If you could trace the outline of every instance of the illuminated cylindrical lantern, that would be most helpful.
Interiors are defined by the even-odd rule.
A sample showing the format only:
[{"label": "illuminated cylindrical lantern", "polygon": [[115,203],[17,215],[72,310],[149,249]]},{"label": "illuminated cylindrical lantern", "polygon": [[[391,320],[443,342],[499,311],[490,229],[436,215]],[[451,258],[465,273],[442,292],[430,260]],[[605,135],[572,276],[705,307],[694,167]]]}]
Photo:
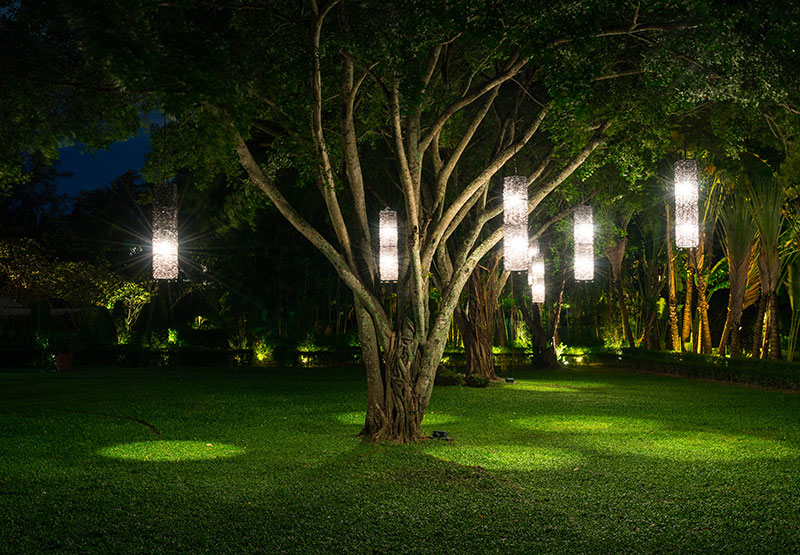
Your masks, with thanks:
[{"label": "illuminated cylindrical lantern", "polygon": [[153,278],[159,280],[178,279],[178,221],[177,186],[173,181],[154,185],[152,213],[152,262]]},{"label": "illuminated cylindrical lantern", "polygon": [[529,254],[528,282],[531,289],[531,299],[533,303],[540,304],[545,302],[545,267],[544,258],[539,249],[538,242],[534,240],[530,243]]},{"label": "illuminated cylindrical lantern", "polygon": [[674,170],[675,186],[675,234],[676,246],[680,248],[693,248],[698,246],[699,240],[698,187],[697,160],[680,160],[675,162]]},{"label": "illuminated cylindrical lantern", "polygon": [[379,213],[379,271],[381,281],[397,281],[399,274],[398,247],[398,229],[397,212],[386,208]]},{"label": "illuminated cylindrical lantern", "polygon": [[577,280],[592,280],[594,272],[594,260],[593,237],[594,233],[593,224],[593,215],[591,206],[579,206],[574,213],[574,278]]},{"label": "illuminated cylindrical lantern", "polygon": [[504,189],[503,194],[504,208],[504,270],[509,271],[526,271],[528,266],[528,241],[527,218],[528,210],[527,177],[516,175],[504,177]]}]

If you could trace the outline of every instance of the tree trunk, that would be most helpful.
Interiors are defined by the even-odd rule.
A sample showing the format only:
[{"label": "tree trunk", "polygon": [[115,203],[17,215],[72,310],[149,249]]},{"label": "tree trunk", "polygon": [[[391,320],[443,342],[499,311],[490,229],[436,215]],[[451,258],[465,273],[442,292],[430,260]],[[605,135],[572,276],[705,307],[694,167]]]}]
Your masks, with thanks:
[{"label": "tree trunk", "polygon": [[712,343],[708,315],[708,304],[706,294],[706,284],[705,277],[702,272],[698,272],[697,277],[698,308],[699,322],[698,327],[699,345],[697,351],[699,353],[708,355],[712,354]]},{"label": "tree trunk", "polygon": [[777,294],[771,293],[769,300],[769,358],[778,360],[782,358],[779,329]]},{"label": "tree trunk", "polygon": [[611,265],[612,269],[614,286],[617,296],[617,300],[620,310],[623,332],[625,338],[628,343],[629,347],[634,347],[635,343],[632,335],[624,293],[621,283],[621,269],[627,242],[627,238],[623,238],[614,245],[607,248],[605,253]]},{"label": "tree trunk", "polygon": [[529,309],[522,294],[522,275],[516,272],[512,280],[512,291],[516,303],[531,334],[534,354],[537,355],[542,366],[552,368],[560,368],[555,350],[551,341],[552,333],[550,338],[542,325],[540,306],[537,304],[532,304]]},{"label": "tree trunk", "polygon": [[644,326],[641,343],[644,349],[652,349],[655,342],[656,350],[659,350],[660,345],[657,337],[655,337],[654,329],[655,317],[655,312],[651,311],[647,311],[650,313],[644,317]]},{"label": "tree trunk", "polygon": [[455,317],[464,341],[466,360],[466,374],[477,375],[495,381],[499,380],[494,370],[493,343],[498,300],[509,274],[499,271],[500,255],[495,254],[488,268],[477,267],[468,279],[468,295],[466,311],[456,307]]},{"label": "tree trunk", "polygon": [[758,311],[753,332],[752,358],[761,358],[761,349],[764,318],[766,309],[766,298],[762,291],[759,303]]},{"label": "tree trunk", "polygon": [[560,340],[558,334],[558,328],[560,323],[563,301],[563,297],[566,281],[566,277],[562,277],[560,289],[552,320],[551,334],[552,340],[552,344],[554,348],[560,344]]},{"label": "tree trunk", "polygon": [[682,351],[678,322],[676,288],[674,262],[674,258],[671,235],[671,217],[669,204],[665,205],[666,213],[667,232],[666,236],[668,277],[668,298],[669,320],[670,342],[673,351]]},{"label": "tree trunk", "polygon": [[681,335],[682,350],[686,350],[686,345],[691,341],[692,335],[692,306],[693,296],[694,274],[692,267],[687,256],[687,266],[686,293],[683,314],[682,330]]},{"label": "tree trunk", "polygon": [[739,324],[731,325],[730,334],[730,357],[740,357],[741,355],[740,333]]},{"label": "tree trunk", "polygon": [[[430,399],[434,374],[444,348],[447,328],[442,337],[433,341],[435,353],[427,357],[418,343],[410,320],[406,318],[402,330],[392,334],[388,347],[377,364],[372,357],[372,347],[362,348],[368,381],[368,406],[364,427],[359,434],[375,442],[386,441],[397,443],[413,442],[423,438],[420,426]],[[359,323],[360,336],[369,338],[369,330],[375,326],[365,318],[361,317]]]},{"label": "tree trunk", "polygon": [[730,306],[729,305],[727,312],[726,320],[724,326],[717,351],[717,355],[724,355],[727,344],[728,338],[730,334],[731,324],[732,326],[731,319],[732,319]]},{"label": "tree trunk", "polygon": [[628,317],[627,306],[624,297],[624,292],[619,278],[615,277],[614,279],[614,283],[617,294],[618,304],[620,308],[620,312],[623,330],[625,338],[628,343],[629,347],[634,347],[635,345]]},{"label": "tree trunk", "polygon": [[[496,379],[494,368],[492,335],[494,326],[488,326],[484,323],[478,323],[471,319],[464,310],[458,307],[454,315],[458,327],[463,340],[466,358],[466,373],[470,375],[479,375],[492,379]],[[473,314],[472,318],[477,318]]]}]

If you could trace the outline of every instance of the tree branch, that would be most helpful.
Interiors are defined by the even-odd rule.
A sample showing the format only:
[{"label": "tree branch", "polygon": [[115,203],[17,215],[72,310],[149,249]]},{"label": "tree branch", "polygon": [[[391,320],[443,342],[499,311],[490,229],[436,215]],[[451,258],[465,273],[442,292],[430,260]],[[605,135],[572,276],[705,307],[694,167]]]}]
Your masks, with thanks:
[{"label": "tree branch", "polygon": [[516,75],[529,60],[529,57],[524,57],[516,61],[507,68],[505,72],[497,76],[454,102],[444,110],[422,138],[420,142],[419,151],[424,154],[433,139],[453,114],[467,106],[485,94],[504,82]]},{"label": "tree branch", "polygon": [[[271,179],[267,177],[258,165],[240,134],[234,130],[235,147],[242,166],[245,170],[253,183],[259,187],[273,203],[280,213],[330,261],[339,275],[371,314],[383,337],[388,338],[391,333],[390,321],[379,301],[364,285],[354,273],[342,255],[315,229],[297,212],[280,192]],[[232,130],[233,124],[229,121]]]}]

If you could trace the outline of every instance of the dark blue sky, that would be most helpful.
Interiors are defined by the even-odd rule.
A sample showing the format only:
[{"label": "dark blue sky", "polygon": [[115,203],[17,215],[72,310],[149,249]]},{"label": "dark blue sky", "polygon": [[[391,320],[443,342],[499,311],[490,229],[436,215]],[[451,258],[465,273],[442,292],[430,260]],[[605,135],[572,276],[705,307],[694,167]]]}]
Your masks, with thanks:
[{"label": "dark blue sky", "polygon": [[79,146],[59,149],[60,159],[59,169],[64,172],[73,172],[74,176],[62,178],[57,181],[59,192],[74,197],[79,191],[99,188],[107,185],[117,177],[130,169],[140,171],[144,163],[145,154],[150,151],[149,129],[145,128],[137,136],[125,141],[112,144],[109,149],[97,151],[91,154]]}]

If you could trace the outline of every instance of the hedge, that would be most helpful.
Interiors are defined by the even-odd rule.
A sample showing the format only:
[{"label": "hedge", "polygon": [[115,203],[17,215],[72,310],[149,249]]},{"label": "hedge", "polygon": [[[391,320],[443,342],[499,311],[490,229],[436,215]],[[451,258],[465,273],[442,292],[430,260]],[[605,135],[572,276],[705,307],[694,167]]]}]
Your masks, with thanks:
[{"label": "hedge", "polygon": [[647,351],[640,349],[621,349],[619,350],[606,350],[590,351],[583,355],[584,361],[601,363],[607,366],[662,373],[688,377],[702,378],[795,390],[800,389],[800,364],[777,360],[742,358],[734,358],[662,351]]}]

